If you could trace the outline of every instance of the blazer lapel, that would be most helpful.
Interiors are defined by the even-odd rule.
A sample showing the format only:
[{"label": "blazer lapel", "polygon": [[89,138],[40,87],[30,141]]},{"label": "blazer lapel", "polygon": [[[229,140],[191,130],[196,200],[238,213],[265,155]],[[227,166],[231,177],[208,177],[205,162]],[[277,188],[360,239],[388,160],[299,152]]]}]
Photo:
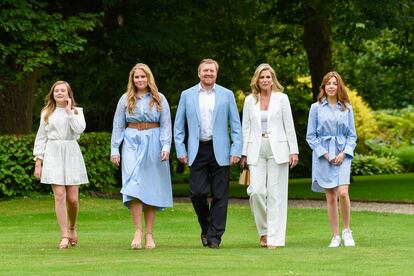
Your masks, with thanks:
[{"label": "blazer lapel", "polygon": [[221,104],[222,98],[222,94],[219,88],[218,89],[218,85],[216,85],[215,94],[215,102],[213,114],[213,125],[214,127],[216,116],[217,116],[218,108],[219,104]]},{"label": "blazer lapel", "polygon": [[199,96],[198,85],[196,85],[193,90],[192,93],[192,98],[196,113],[197,114],[197,118],[199,122],[201,121],[200,117],[199,100]]},{"label": "blazer lapel", "polygon": [[261,119],[260,108],[261,104],[260,101],[260,97],[256,104],[256,100],[254,99],[252,99],[252,110],[255,118],[257,122],[259,127],[261,128]]}]

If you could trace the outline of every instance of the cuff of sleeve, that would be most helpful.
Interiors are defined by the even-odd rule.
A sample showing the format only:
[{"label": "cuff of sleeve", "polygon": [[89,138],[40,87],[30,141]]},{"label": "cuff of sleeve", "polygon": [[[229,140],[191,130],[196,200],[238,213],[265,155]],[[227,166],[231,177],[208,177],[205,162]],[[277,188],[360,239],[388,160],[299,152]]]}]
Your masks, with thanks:
[{"label": "cuff of sleeve", "polygon": [[170,148],[171,146],[166,144],[166,145],[163,146],[162,149],[163,152],[170,152]]},{"label": "cuff of sleeve", "polygon": [[119,150],[118,148],[111,148],[111,156],[115,155],[118,156],[120,155]]},{"label": "cuff of sleeve", "polygon": [[38,159],[43,160],[43,156],[36,156],[32,159],[35,161]]},{"label": "cuff of sleeve", "polygon": [[315,148],[315,152],[317,156],[317,157],[321,157],[326,153],[328,152],[326,149],[321,146],[319,146]]},{"label": "cuff of sleeve", "polygon": [[351,147],[347,146],[346,146],[343,152],[347,155],[351,157],[352,159],[353,157],[353,149]]}]

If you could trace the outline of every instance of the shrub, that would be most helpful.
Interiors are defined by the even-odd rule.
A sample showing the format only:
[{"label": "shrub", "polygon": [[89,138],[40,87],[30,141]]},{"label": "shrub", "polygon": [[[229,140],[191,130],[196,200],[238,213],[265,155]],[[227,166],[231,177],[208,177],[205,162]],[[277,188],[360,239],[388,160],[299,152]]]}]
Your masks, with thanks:
[{"label": "shrub", "polygon": [[404,169],[409,172],[413,172],[414,170],[414,147],[413,145],[411,146],[407,146],[399,148],[395,151],[395,155],[399,158],[399,162],[403,167],[404,165]]},{"label": "shrub", "polygon": [[392,156],[385,157],[387,156],[366,155],[359,154],[355,154],[354,158],[352,162],[351,169],[353,175],[364,175],[387,174],[397,174],[402,172],[403,168],[399,163],[399,158]]},{"label": "shrub", "polygon": [[[9,197],[18,195],[27,196],[34,192],[40,192],[46,190],[44,185],[40,184],[33,176],[34,162],[32,153],[35,135],[32,134],[28,135],[10,135],[0,136],[0,197]],[[110,133],[86,133],[81,135],[79,142],[80,147],[84,157],[90,183],[86,185],[81,185],[82,189],[102,190],[113,189],[117,181],[115,176],[116,168],[111,164],[109,159],[110,151]]]},{"label": "shrub", "polygon": [[362,153],[368,152],[369,148],[366,146],[365,141],[376,137],[379,131],[377,123],[375,118],[374,113],[365,101],[358,94],[356,90],[347,89],[349,97],[354,113],[354,117],[356,130],[358,139],[356,151]]}]

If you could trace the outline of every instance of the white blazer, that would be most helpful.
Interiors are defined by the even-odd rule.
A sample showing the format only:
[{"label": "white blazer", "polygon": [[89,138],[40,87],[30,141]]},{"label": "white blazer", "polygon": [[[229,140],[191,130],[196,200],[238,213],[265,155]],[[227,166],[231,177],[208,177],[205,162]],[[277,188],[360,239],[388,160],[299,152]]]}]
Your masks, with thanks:
[{"label": "white blazer", "polygon": [[[281,92],[275,92],[273,91],[269,100],[268,115],[268,133],[271,149],[276,163],[279,164],[289,162],[289,158],[290,154],[298,154],[298,148],[297,141],[292,114],[288,96]],[[256,165],[259,155],[262,137],[260,107],[260,100],[256,102],[256,100],[251,93],[245,99],[243,111],[242,129],[243,137],[243,146],[242,155],[247,155],[247,164]]]}]

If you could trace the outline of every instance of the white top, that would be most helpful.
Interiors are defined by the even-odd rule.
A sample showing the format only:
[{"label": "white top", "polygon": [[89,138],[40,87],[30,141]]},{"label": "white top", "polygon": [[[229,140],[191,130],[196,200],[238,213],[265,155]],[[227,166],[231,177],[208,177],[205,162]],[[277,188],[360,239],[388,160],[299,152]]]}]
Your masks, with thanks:
[{"label": "white top", "polygon": [[261,118],[261,125],[262,133],[267,133],[268,127],[268,111],[266,110],[261,110],[260,114]]},{"label": "white top", "polygon": [[215,84],[212,89],[208,91],[204,90],[200,83],[199,88],[199,100],[200,118],[201,122],[200,123],[200,141],[207,141],[212,140],[213,130],[213,124],[212,124],[215,105]]},{"label": "white top", "polygon": [[78,114],[70,115],[67,113],[66,108],[56,107],[55,111],[49,116],[48,124],[44,120],[44,116],[43,112],[41,116],[40,125],[36,137],[34,145],[33,155],[37,158],[43,160],[47,141],[50,140],[78,140],[81,133],[86,129],[86,124],[82,108],[76,107],[76,109]]}]

